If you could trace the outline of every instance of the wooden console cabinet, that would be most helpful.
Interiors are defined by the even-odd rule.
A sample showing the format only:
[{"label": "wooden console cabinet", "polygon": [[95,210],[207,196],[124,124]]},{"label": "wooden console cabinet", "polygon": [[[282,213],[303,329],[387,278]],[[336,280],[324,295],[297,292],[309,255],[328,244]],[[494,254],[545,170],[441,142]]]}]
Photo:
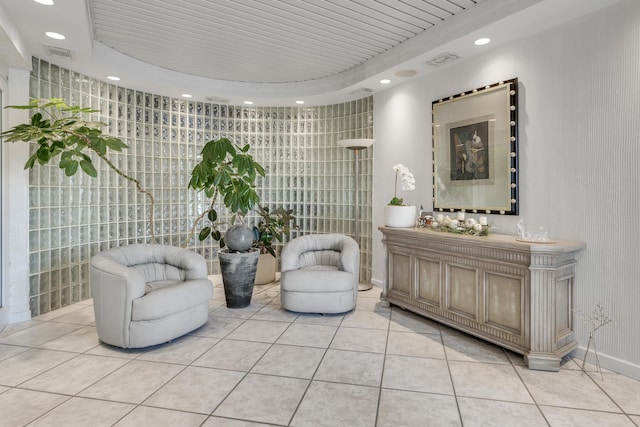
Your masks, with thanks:
[{"label": "wooden console cabinet", "polygon": [[466,332],[521,354],[530,369],[558,371],[561,359],[577,346],[573,332],[573,289],[577,253],[587,246],[582,241],[558,241],[554,243],[521,243],[513,236],[495,234],[484,237],[468,236],[417,228],[378,227],[383,234],[386,271],[382,296],[383,305],[393,304]]}]

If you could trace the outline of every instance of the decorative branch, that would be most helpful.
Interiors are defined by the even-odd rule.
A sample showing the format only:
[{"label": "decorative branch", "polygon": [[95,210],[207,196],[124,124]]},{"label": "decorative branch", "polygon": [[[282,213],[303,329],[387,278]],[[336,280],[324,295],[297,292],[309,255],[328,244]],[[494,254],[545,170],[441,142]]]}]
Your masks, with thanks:
[{"label": "decorative branch", "polygon": [[[92,162],[90,156],[85,153],[86,149],[93,152],[121,177],[135,184],[138,191],[144,194],[149,200],[150,209],[149,216],[149,223],[152,243],[156,243],[154,221],[154,214],[155,198],[148,190],[144,189],[140,182],[123,171],[112,163],[107,157],[108,150],[119,152],[128,147],[122,140],[108,135],[104,135],[101,129],[106,123],[95,121],[87,121],[80,118],[82,113],[98,113],[98,110],[76,106],[68,106],[62,98],[52,98],[50,99],[34,99],[27,105],[6,107],[6,108],[36,110],[38,111],[32,115],[29,123],[17,125],[1,134],[7,142],[34,142],[38,144],[36,152],[30,157],[25,165],[25,169],[32,169],[36,163],[43,165],[47,164],[54,158],[59,156],[59,167],[64,170],[66,176],[74,176],[79,168],[90,177],[97,178],[97,171]],[[49,117],[43,119],[43,114]]]}]

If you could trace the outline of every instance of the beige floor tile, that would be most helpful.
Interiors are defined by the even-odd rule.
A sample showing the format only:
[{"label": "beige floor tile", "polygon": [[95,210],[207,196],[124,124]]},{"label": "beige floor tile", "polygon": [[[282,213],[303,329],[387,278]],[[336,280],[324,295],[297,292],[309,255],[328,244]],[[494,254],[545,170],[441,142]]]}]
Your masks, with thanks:
[{"label": "beige floor tile", "polygon": [[287,311],[281,307],[279,303],[277,304],[267,304],[251,317],[252,320],[266,320],[270,321],[291,322],[295,321],[299,314],[294,312]]},{"label": "beige floor tile", "polygon": [[0,385],[11,386],[16,386],[78,355],[71,353],[39,349],[30,349],[6,359],[0,362]]},{"label": "beige floor tile", "polygon": [[245,373],[209,368],[187,367],[144,402],[144,405],[198,413],[209,415],[238,383],[243,377]]},{"label": "beige floor tile", "polygon": [[383,330],[367,329],[340,327],[337,332],[329,348],[335,349],[381,353],[385,352],[387,337],[387,331]]},{"label": "beige floor tile", "polygon": [[270,344],[265,343],[230,340],[226,339],[221,341],[195,361],[192,365],[196,366],[235,370],[248,372],[270,347]]},{"label": "beige floor tile", "polygon": [[367,427],[375,425],[375,418],[379,392],[378,388],[344,384],[329,383],[313,380],[299,407],[291,424],[295,426],[303,427],[307,426],[311,427],[332,426]]},{"label": "beige floor tile", "polygon": [[206,422],[201,427],[251,427],[270,426],[274,426],[271,424],[257,423],[255,422],[239,420],[212,416],[208,418]]},{"label": "beige floor tile", "polygon": [[296,319],[294,323],[313,324],[332,326],[339,326],[344,318],[345,315],[343,313],[337,314],[327,314],[305,313],[299,313],[299,315]]},{"label": "beige floor tile", "polygon": [[53,350],[68,351],[72,352],[83,353],[99,345],[100,343],[97,335],[95,326],[85,326],[68,334],[54,340],[44,343],[38,347]]},{"label": "beige floor tile", "polygon": [[640,381],[634,380],[619,374],[612,374],[605,373],[601,379],[600,375],[592,375],[596,383],[627,413],[640,415]]},{"label": "beige floor tile", "polygon": [[384,355],[379,354],[337,350],[329,349],[325,355],[313,380],[318,380],[368,386],[379,387],[381,383]]},{"label": "beige floor tile", "polygon": [[139,356],[137,360],[144,360],[168,363],[183,364],[187,365],[190,364],[214,346],[220,340],[218,339],[188,335],[174,340],[171,342],[152,347],[146,352]]},{"label": "beige floor tile", "polygon": [[311,379],[325,353],[325,349],[317,348],[296,346],[282,345],[276,344],[270,348],[267,352],[253,368],[250,372],[271,375],[284,376],[307,379]]},{"label": "beige floor tile", "polygon": [[261,320],[262,321],[252,320],[247,320],[227,336],[228,339],[232,339],[258,342],[273,343],[279,338],[290,325],[288,322],[277,322]]},{"label": "beige floor tile", "polygon": [[456,395],[460,396],[491,399],[533,404],[534,402],[531,396],[525,387],[517,373],[511,365],[493,364],[485,363],[449,361],[449,368],[455,389]]},{"label": "beige floor tile", "polygon": [[133,409],[135,406],[129,404],[73,397],[35,421],[29,427],[46,427],[44,426],[58,427],[62,426],[69,427],[84,427],[89,426],[94,427],[111,426]]},{"label": "beige floor tile", "polygon": [[539,405],[560,406],[574,408],[619,412],[618,408],[605,393],[600,390],[588,375],[584,375],[579,371],[562,369],[558,372],[533,371],[523,367],[515,367],[534,399]]},{"label": "beige floor tile", "polygon": [[382,293],[382,289],[376,286],[372,286],[372,288],[366,291],[359,291],[358,294],[358,298],[368,298],[380,300],[380,297]]},{"label": "beige floor tile", "polygon": [[99,345],[87,351],[86,354],[98,355],[112,357],[118,357],[128,359],[134,359],[138,357],[142,354],[148,350],[145,348],[135,348],[125,349],[109,345],[104,343],[100,343]]},{"label": "beige floor tile", "polygon": [[631,415],[633,416],[629,416],[629,417],[635,424],[640,426],[640,415]]},{"label": "beige floor tile", "polygon": [[452,396],[396,390],[382,389],[376,427],[455,427],[462,426],[455,398]]},{"label": "beige floor tile", "polygon": [[447,359],[450,360],[478,362],[499,363],[509,364],[509,360],[506,355],[504,350],[500,347],[471,336],[465,335],[455,335],[443,334],[442,337]]},{"label": "beige floor tile", "polygon": [[393,307],[391,315],[390,330],[395,331],[409,332],[433,334],[440,334],[440,326],[438,323],[409,311],[403,310],[397,307]]},{"label": "beige floor tile", "polygon": [[190,334],[191,335],[213,338],[225,338],[230,333],[242,324],[246,320],[237,318],[217,317],[210,314],[207,323]]},{"label": "beige floor tile", "polygon": [[4,325],[4,327],[0,327],[0,339],[7,336],[19,331],[24,330],[43,323],[42,321],[32,320],[10,324]]},{"label": "beige floor tile", "polygon": [[44,322],[32,327],[18,331],[0,339],[0,343],[33,347],[36,347],[58,338],[82,327],[81,325],[49,322]]},{"label": "beige floor tile", "polygon": [[11,357],[15,355],[23,352],[29,350],[29,347],[23,347],[19,346],[11,345],[0,344],[0,361]]},{"label": "beige floor tile", "polygon": [[134,403],[141,403],[158,389],[185,368],[180,365],[176,365],[133,360],[80,393],[80,396],[121,402]]},{"label": "beige floor tile", "polygon": [[458,403],[463,422],[465,427],[505,427],[509,426],[528,427],[544,427],[548,425],[536,405],[511,402],[504,402],[492,400],[478,399],[462,397],[458,397]]},{"label": "beige floor tile", "polygon": [[[87,309],[87,305],[73,304],[49,312],[41,315],[34,318],[34,320],[41,321],[51,321],[79,310]],[[92,307],[92,305],[89,306]]]},{"label": "beige floor tile", "polygon": [[426,334],[422,334],[411,332],[402,332],[390,331],[387,346],[387,354],[445,359],[445,354],[444,349],[440,335]]},{"label": "beige floor tile", "polygon": [[[34,391],[18,389],[10,389],[0,395],[0,424],[6,426],[20,426],[25,425],[39,417],[62,403],[70,397],[56,394]],[[28,402],[27,406],[24,402]]]},{"label": "beige floor tile", "polygon": [[362,311],[375,312],[379,312],[384,314],[388,314],[392,308],[388,307],[382,307],[381,302],[378,298],[366,297],[358,297],[356,306],[354,310]]},{"label": "beige floor tile", "polygon": [[95,317],[94,310],[93,306],[78,306],[80,308],[69,313],[54,318],[52,321],[58,323],[67,323],[85,325],[95,324]]},{"label": "beige floor tile", "polygon": [[125,359],[88,355],[79,355],[61,364],[22,384],[21,387],[36,390],[71,395],[75,395],[129,362]]},{"label": "beige floor tile", "polygon": [[233,318],[248,319],[260,310],[266,303],[256,303],[254,300],[249,306],[243,308],[239,308],[231,309],[226,307],[226,305],[221,306],[212,312],[211,311],[211,315],[215,317],[228,317]]},{"label": "beige floor tile", "polygon": [[201,426],[207,417],[206,415],[182,412],[159,408],[154,408],[138,406],[113,426],[116,427],[136,427],[149,426],[160,427],[164,426],[197,427]]},{"label": "beige floor tile", "polygon": [[382,387],[386,388],[411,391],[416,391],[449,395],[453,395],[453,389],[447,364],[445,360],[399,356],[387,355],[385,360]]},{"label": "beige floor tile", "polygon": [[625,415],[612,413],[554,407],[541,406],[541,411],[543,412],[551,427],[579,427],[590,426],[623,427],[633,427],[634,423]]},{"label": "beige floor tile", "polygon": [[287,329],[277,341],[278,344],[305,346],[327,348],[333,339],[338,328],[334,326],[301,324],[294,323]]},{"label": "beige floor tile", "polygon": [[213,415],[235,418],[243,420],[284,425],[288,425],[290,420],[309,384],[308,380],[252,374],[248,374],[228,396],[215,411]]},{"label": "beige floor tile", "polygon": [[389,326],[390,311],[382,312],[374,312],[355,310],[346,314],[341,326],[346,327],[373,329],[378,329],[386,331],[388,330]]}]

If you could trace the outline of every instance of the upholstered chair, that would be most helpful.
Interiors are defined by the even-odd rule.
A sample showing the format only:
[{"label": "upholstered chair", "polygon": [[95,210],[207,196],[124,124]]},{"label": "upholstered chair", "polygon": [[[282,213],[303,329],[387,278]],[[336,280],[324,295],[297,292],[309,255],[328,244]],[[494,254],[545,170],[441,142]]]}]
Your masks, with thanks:
[{"label": "upholstered chair", "polygon": [[206,261],[201,255],[189,250],[167,245],[149,244],[134,244],[104,251],[91,258],[91,287],[94,304],[96,326],[99,339],[105,343],[124,348],[137,348],[160,344],[181,336],[203,325],[208,320],[208,304],[213,292],[212,283],[208,280]]},{"label": "upholstered chair", "polygon": [[357,301],[359,278],[360,253],[358,244],[353,238],[340,234],[318,234],[302,236],[291,240],[283,248],[281,254],[281,301],[282,307],[289,311],[311,313],[342,313],[354,309]]}]

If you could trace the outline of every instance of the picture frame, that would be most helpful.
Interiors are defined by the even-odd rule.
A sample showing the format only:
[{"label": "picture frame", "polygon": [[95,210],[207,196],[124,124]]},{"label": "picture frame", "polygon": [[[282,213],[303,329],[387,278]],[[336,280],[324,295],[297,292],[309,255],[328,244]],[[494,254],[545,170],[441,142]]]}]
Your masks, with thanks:
[{"label": "picture frame", "polygon": [[476,213],[518,215],[518,158],[517,154],[518,136],[518,78],[513,78],[468,91],[432,102],[433,211],[463,211]]}]

